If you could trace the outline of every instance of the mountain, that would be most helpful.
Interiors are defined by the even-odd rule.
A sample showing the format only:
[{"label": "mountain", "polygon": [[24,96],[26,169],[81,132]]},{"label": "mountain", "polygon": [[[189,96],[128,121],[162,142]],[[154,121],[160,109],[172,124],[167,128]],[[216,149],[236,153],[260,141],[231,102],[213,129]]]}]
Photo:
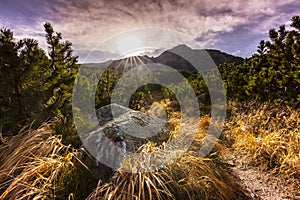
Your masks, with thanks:
[{"label": "mountain", "polygon": [[[211,65],[212,64],[211,60],[207,60],[208,55],[210,56],[213,62],[217,65],[227,63],[243,64],[244,60],[243,58],[234,56],[220,51],[211,49],[205,50],[200,50],[192,49],[185,45],[180,45],[164,52],[160,55],[153,59],[157,62],[171,67],[178,70],[192,71],[193,72],[197,70],[193,67],[191,63],[190,63],[180,56],[177,54],[185,55],[193,60],[198,60],[198,63],[206,61],[207,65]],[[203,70],[207,70],[207,66],[204,64],[200,65],[199,66],[202,71]]]},{"label": "mountain", "polygon": [[[202,70],[206,70],[210,67],[205,65],[217,65],[227,63],[243,64],[244,60],[243,58],[231,55],[220,51],[221,50],[208,49],[204,50],[192,49],[185,45],[179,45],[164,52],[159,55],[160,56],[154,57],[150,57],[146,55],[142,56],[138,56],[130,57],[122,59],[109,61],[101,64],[101,66],[104,65],[108,68],[112,69],[116,69],[120,71],[126,70],[137,65],[151,63],[158,63],[169,66],[177,70],[183,70],[193,72],[197,71],[192,64],[185,59],[183,57],[187,57],[191,58],[197,62],[194,63],[200,63],[198,69]],[[208,54],[212,60],[208,59]],[[89,64],[95,66],[98,64]],[[179,55],[187,55],[182,57]],[[211,62],[213,60],[214,64]]]},{"label": "mountain", "polygon": [[214,61],[216,65],[227,63],[229,64],[234,63],[238,65],[241,64],[243,64],[244,60],[242,57],[240,57],[228,54],[219,50],[210,49],[206,49],[206,50],[211,57]]}]

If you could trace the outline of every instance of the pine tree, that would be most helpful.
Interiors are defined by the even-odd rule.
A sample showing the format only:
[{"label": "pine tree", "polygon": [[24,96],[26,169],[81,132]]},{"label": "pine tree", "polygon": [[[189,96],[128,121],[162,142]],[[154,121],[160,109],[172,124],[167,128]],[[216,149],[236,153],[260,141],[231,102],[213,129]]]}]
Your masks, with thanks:
[{"label": "pine tree", "polygon": [[227,92],[230,98],[242,100],[248,100],[257,99],[263,101],[273,101],[282,103],[293,104],[300,100],[299,91],[300,87],[300,20],[299,16],[294,16],[291,21],[292,30],[287,30],[284,25],[280,26],[278,30],[272,29],[269,30],[269,35],[270,41],[261,41],[257,50],[257,54],[254,54],[250,59],[246,59],[243,65],[235,65],[228,67],[228,65],[222,65],[221,69],[222,77],[226,84]]},{"label": "pine tree", "polygon": [[46,33],[46,38],[48,46],[48,54],[50,58],[50,64],[47,71],[48,76],[44,83],[45,84],[44,88],[44,116],[58,116],[62,115],[66,116],[70,116],[71,112],[71,106],[72,90],[76,74],[78,70],[77,60],[78,56],[73,56],[72,43],[68,41],[62,41],[62,33],[55,33],[51,24],[45,22],[44,26]]},{"label": "pine tree", "polygon": [[21,125],[29,121],[35,112],[41,111],[39,95],[36,94],[41,85],[40,78],[42,78],[41,74],[43,74],[44,65],[48,59],[43,50],[38,47],[37,41],[30,39],[23,39],[15,42],[13,36],[13,32],[7,29],[0,29],[0,82],[1,90],[0,94],[1,108],[1,124],[4,128],[3,132],[18,130],[18,125]]}]

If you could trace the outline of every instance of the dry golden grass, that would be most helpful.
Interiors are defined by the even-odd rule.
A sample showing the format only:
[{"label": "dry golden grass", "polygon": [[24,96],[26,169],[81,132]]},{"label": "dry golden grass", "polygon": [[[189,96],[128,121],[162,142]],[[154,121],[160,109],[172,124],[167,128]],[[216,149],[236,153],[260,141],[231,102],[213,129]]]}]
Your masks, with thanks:
[{"label": "dry golden grass", "polygon": [[162,199],[234,199],[236,194],[242,194],[243,192],[233,178],[219,168],[212,160],[200,158],[195,152],[187,152],[174,163],[162,169],[149,172],[129,173],[121,171],[116,171],[115,174],[108,183],[102,183],[100,180],[98,186],[89,197],[88,200],[97,199],[122,199],[126,200],[133,199],[144,199],[142,200]]},{"label": "dry golden grass", "polygon": [[76,153],[72,151],[70,147],[66,146],[61,143],[61,137],[55,136],[54,131],[49,124],[45,124],[36,130],[24,130],[16,136],[12,137],[6,144],[0,147],[0,199],[52,199],[56,197],[55,190],[56,192],[56,182],[61,174],[66,170],[68,170],[73,167],[72,161]]},{"label": "dry golden grass", "polygon": [[[121,169],[126,167],[126,171],[132,170],[130,163],[125,160],[121,168],[115,171],[113,176],[106,182],[99,180],[98,185],[90,194],[87,199],[119,199],[123,200],[140,199],[150,200],[157,199],[245,199],[244,193],[240,188],[235,179],[226,171],[224,163],[211,159],[205,158],[201,158],[198,153],[210,121],[209,116],[203,116],[199,123],[199,130],[196,135],[195,139],[191,146],[183,155],[170,165],[164,168],[154,170],[149,172],[129,173],[125,172]],[[77,169],[74,162],[77,157],[78,152],[69,146],[63,145],[61,136],[56,136],[57,120],[56,122],[45,124],[37,130],[24,130],[19,134],[11,139],[4,145],[0,147],[0,199],[54,199],[58,198],[65,199],[67,198],[72,199],[80,198],[76,194],[78,183],[88,182],[89,181],[85,175],[74,177]],[[168,107],[167,109],[171,116],[168,120],[171,124],[173,128],[170,140],[175,137],[180,121],[181,114]],[[156,145],[150,142],[141,147],[140,152],[154,153],[164,148],[169,142],[167,141],[160,145]],[[78,182],[73,184],[74,189],[65,184],[68,180]],[[177,154],[176,150],[170,152],[170,156]],[[61,197],[56,191],[64,193]],[[197,122],[190,120],[192,124]],[[86,190],[83,187],[81,191]]]},{"label": "dry golden grass", "polygon": [[[198,153],[207,128],[210,123],[210,116],[203,116],[199,123],[199,130],[196,135],[195,140],[187,152],[186,152],[172,164],[164,168],[155,170],[149,172],[127,173],[122,170],[130,171],[131,166],[130,162],[125,161],[120,169],[116,171],[114,175],[109,182],[105,183],[99,180],[98,187],[91,194],[88,198],[89,200],[96,199],[119,199],[123,200],[140,199],[144,200],[161,199],[239,199],[239,195],[244,199],[246,197],[240,186],[237,184],[235,179],[231,176],[220,166],[214,160],[206,158],[201,158]],[[180,113],[176,112],[169,106],[171,102],[162,102],[159,104],[166,109],[171,116],[168,121],[173,127],[173,133],[170,139],[176,137],[176,133],[180,120]],[[141,152],[155,153],[164,147],[165,143],[160,146],[156,146],[150,142],[142,147]],[[171,154],[176,152],[169,152]]]},{"label": "dry golden grass", "polygon": [[231,118],[226,124],[226,128],[224,132],[224,136],[233,142],[232,146],[238,154],[242,155],[246,159],[250,160],[255,163],[260,165],[265,169],[270,170],[274,173],[278,173],[287,177],[300,177],[300,109],[294,110],[284,106],[277,106],[266,103],[263,104],[250,106],[247,110],[242,111],[237,107],[233,108],[234,112]]}]

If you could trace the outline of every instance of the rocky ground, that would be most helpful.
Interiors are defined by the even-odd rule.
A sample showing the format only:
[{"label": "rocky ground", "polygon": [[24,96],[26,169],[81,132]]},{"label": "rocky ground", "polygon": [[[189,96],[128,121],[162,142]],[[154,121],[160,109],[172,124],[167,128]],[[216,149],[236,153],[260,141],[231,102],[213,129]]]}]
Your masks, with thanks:
[{"label": "rocky ground", "polygon": [[291,178],[285,178],[272,174],[269,172],[264,171],[259,167],[255,166],[250,162],[242,161],[243,159],[238,156],[233,156],[235,153],[227,149],[226,156],[225,154],[224,159],[231,167],[232,173],[236,176],[240,183],[244,188],[247,192],[250,197],[254,200],[296,200],[300,199],[300,187],[294,184]]}]

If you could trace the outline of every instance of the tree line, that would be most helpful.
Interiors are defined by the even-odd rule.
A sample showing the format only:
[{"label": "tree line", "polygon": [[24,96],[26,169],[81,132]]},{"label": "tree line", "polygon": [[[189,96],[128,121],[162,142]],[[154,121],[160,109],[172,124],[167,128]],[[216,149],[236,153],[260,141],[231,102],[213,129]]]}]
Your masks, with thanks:
[{"label": "tree line", "polygon": [[24,125],[36,120],[36,125],[55,116],[71,116],[71,108],[72,87],[78,68],[77,61],[78,57],[74,56],[71,42],[62,40],[62,34],[55,31],[50,23],[45,23],[44,26],[46,34],[46,39],[48,46],[47,52],[40,48],[38,42],[35,40],[27,38],[16,41],[11,30],[3,28],[0,31],[0,123],[0,127],[3,133],[16,133]]},{"label": "tree line", "polygon": [[267,101],[295,106],[299,106],[300,96],[300,20],[299,16],[294,16],[291,20],[290,30],[286,28],[285,25],[281,25],[278,30],[272,29],[269,30],[269,40],[267,41],[262,40],[257,47],[257,53],[250,58],[246,59],[244,63],[240,65],[228,64],[220,65],[219,68],[227,90],[227,94],[230,99],[241,101],[257,100],[262,101]]},{"label": "tree line", "polygon": [[[73,55],[72,42],[64,41],[61,33],[55,32],[51,24],[44,23],[45,34],[48,47],[46,51],[40,48],[37,41],[27,38],[16,41],[11,30],[3,28],[0,30],[0,126],[2,133],[7,134],[17,133],[24,125],[35,121],[36,126],[45,121],[55,117],[64,117],[69,121],[68,125],[73,127],[72,116],[72,89],[79,67],[77,63],[78,57]],[[283,103],[288,105],[299,106],[300,98],[300,16],[294,16],[291,20],[291,26],[288,30],[283,24],[278,30],[273,29],[269,30],[269,40],[260,42],[256,52],[251,58],[246,58],[243,64],[219,64],[218,68],[224,82],[228,99],[239,101],[271,101],[277,103]],[[101,76],[98,85],[95,102],[97,108],[110,103],[110,97],[114,86],[122,74],[117,73],[111,69],[107,69]],[[209,92],[201,75],[186,71],[182,73],[188,80],[197,95]],[[149,94],[149,90],[161,90],[167,99],[175,96],[163,87],[150,85],[141,87],[133,97],[131,103],[138,102]],[[89,82],[80,78],[81,85]],[[132,105],[135,109],[140,106]]]}]

